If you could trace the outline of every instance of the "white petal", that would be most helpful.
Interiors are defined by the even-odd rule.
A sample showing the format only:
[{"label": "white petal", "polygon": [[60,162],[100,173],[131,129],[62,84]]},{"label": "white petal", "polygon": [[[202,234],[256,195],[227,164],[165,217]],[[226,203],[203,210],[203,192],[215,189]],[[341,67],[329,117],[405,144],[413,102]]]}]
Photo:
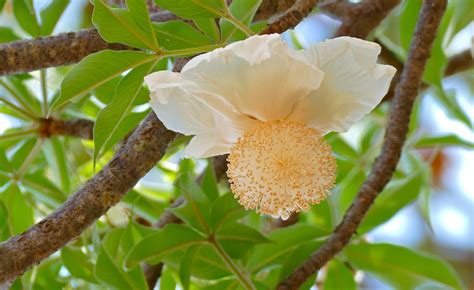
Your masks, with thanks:
[{"label": "white petal", "polygon": [[303,100],[296,105],[289,119],[302,122],[323,132],[334,131],[344,132],[352,125],[375,108],[386,94],[389,88],[391,80],[395,73],[395,67],[376,64],[377,57],[381,49],[378,44],[350,37],[341,37],[317,44],[309,48],[306,52],[307,58],[324,72],[324,77],[320,87],[312,92]]},{"label": "white petal", "polygon": [[201,99],[210,104],[205,95],[210,94],[220,95],[240,113],[261,121],[270,121],[287,117],[298,100],[302,99],[311,91],[319,87],[322,77],[322,72],[304,58],[302,53],[291,49],[282,41],[278,35],[267,35],[263,36],[255,36],[220,49],[199,56],[190,61],[182,70],[183,77],[187,80],[194,82],[198,86],[185,88],[197,94],[204,94]]},{"label": "white petal", "polygon": [[145,82],[149,85],[151,99],[150,103],[152,108],[168,130],[169,129],[187,135],[196,135],[187,147],[185,155],[199,158],[228,153],[232,145],[243,132],[253,125],[255,121],[249,120],[244,116],[233,113],[233,109],[228,104],[216,101],[214,103],[220,105],[221,111],[217,111],[202,101],[194,95],[182,89],[187,83],[180,74],[164,71],[160,71],[146,77]]}]

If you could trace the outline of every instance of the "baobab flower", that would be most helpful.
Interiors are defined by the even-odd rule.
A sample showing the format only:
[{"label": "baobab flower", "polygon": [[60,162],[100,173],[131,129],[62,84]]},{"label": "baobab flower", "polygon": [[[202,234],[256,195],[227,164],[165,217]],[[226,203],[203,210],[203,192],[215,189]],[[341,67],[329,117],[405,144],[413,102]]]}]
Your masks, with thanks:
[{"label": "baobab flower", "polygon": [[168,129],[193,137],[183,153],[188,157],[201,158],[230,153],[227,173],[233,194],[246,209],[255,209],[258,213],[286,219],[291,213],[308,210],[309,206],[326,198],[335,181],[336,165],[330,145],[324,140],[323,135],[331,131],[343,132],[369,112],[378,104],[386,93],[395,71],[393,67],[375,63],[381,48],[378,44],[350,37],[343,37],[325,41],[300,51],[289,48],[277,34],[262,36],[254,36],[244,40],[196,57],[186,64],[180,73],[165,71],[156,72],[144,78],[151,92],[151,105],[158,117]]}]

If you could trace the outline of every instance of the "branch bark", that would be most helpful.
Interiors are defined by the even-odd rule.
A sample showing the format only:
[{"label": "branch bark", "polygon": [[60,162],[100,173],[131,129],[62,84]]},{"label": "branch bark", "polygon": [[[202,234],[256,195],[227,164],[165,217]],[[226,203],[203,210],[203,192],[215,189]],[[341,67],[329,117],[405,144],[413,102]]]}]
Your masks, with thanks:
[{"label": "branch bark", "polygon": [[[350,36],[364,39],[383,21],[393,8],[395,8],[400,2],[400,0],[367,0],[358,4],[354,4],[349,6],[344,6],[345,8],[338,7],[338,11],[335,7],[332,7],[333,14],[337,11],[337,13],[342,13],[343,22],[342,24],[334,36]],[[326,8],[331,11],[331,5]]]},{"label": "branch bark", "polygon": [[409,52],[408,58],[396,89],[396,93],[391,106],[388,124],[381,153],[376,160],[368,177],[360,189],[355,199],[345,215],[342,222],[338,225],[333,233],[324,244],[287,278],[278,285],[278,289],[296,289],[328,262],[346,246],[377,196],[391,179],[399,160],[408,129],[411,111],[421,83],[423,71],[431,52],[431,48],[441,19],[446,8],[446,0],[426,0],[423,5]]},{"label": "branch bark", "polygon": [[[17,41],[0,45],[0,76],[23,73],[45,68],[69,65],[78,62],[88,55],[106,49],[119,50],[134,49],[122,44],[111,44],[104,41],[100,36],[96,29],[90,29],[77,32],[63,33],[58,35],[27,40]],[[264,0],[255,17],[256,22],[267,18],[271,15],[285,11],[287,5],[277,5],[278,1],[272,0]],[[174,14],[166,11],[161,11],[151,16],[151,19],[156,22],[163,22],[178,19]],[[285,0],[287,4],[296,0]]]},{"label": "branch bark", "polygon": [[319,0],[296,0],[292,6],[285,12],[285,14],[280,17],[263,30],[260,34],[282,33],[288,29],[294,27],[306,17],[312,10],[316,5]]},{"label": "branch bark", "polygon": [[89,140],[93,140],[93,132],[94,122],[89,120],[84,119],[68,120],[62,120],[50,118],[44,118],[40,119],[39,136],[46,138],[53,136],[71,136]]}]

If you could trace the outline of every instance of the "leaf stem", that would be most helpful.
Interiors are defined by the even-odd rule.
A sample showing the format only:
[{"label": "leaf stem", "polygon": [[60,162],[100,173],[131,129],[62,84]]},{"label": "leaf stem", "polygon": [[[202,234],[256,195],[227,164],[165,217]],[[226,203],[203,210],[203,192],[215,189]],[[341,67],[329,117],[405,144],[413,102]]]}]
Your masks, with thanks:
[{"label": "leaf stem", "polygon": [[0,84],[9,92],[13,99],[15,99],[18,103],[24,110],[30,112],[28,113],[34,114],[34,111],[30,109],[30,107],[20,95],[11,87],[4,81],[2,80],[0,80]]},{"label": "leaf stem", "polygon": [[36,157],[40,150],[43,142],[41,139],[37,141],[36,142],[34,146],[26,158],[21,166],[18,170],[16,174],[16,179],[19,180],[21,179],[28,169],[29,165],[33,162],[34,158]]},{"label": "leaf stem", "polygon": [[225,0],[222,0],[224,8],[224,14],[221,16],[230,22],[236,27],[243,32],[249,37],[255,35],[255,31],[254,33],[248,26],[244,24],[238,19],[233,16]]},{"label": "leaf stem", "polygon": [[8,107],[14,111],[15,111],[24,117],[31,120],[36,121],[37,119],[37,117],[33,115],[33,114],[29,112],[24,110],[16,105],[9,101],[4,98],[0,97],[0,102],[2,102]]},{"label": "leaf stem", "polygon": [[17,138],[20,137],[31,135],[35,134],[37,131],[37,129],[33,128],[29,129],[16,132],[0,135],[0,140],[4,141]]},{"label": "leaf stem", "polygon": [[43,100],[43,115],[46,116],[48,112],[49,108],[48,107],[48,97],[47,84],[46,80],[47,78],[47,74],[45,69],[41,70],[40,69],[40,74],[41,88]]},{"label": "leaf stem", "polygon": [[237,278],[245,289],[249,289],[252,290],[256,289],[252,282],[243,271],[238,268],[238,267],[232,260],[221,246],[214,238],[212,235],[209,239],[209,241],[218,254],[224,262],[228,268],[232,271]]}]

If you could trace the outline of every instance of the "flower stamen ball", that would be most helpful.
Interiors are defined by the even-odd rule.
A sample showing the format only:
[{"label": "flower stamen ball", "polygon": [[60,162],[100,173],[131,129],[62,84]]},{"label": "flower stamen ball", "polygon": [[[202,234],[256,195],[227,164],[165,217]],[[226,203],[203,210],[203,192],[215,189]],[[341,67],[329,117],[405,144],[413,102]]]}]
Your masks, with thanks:
[{"label": "flower stamen ball", "polygon": [[297,122],[285,120],[277,120],[259,124],[249,131],[245,132],[232,148],[228,159],[229,163],[227,173],[232,191],[241,204],[247,209],[254,209],[259,213],[287,219],[291,213],[309,210],[311,204],[318,203],[326,198],[335,181],[336,163],[330,146],[319,131]]}]

